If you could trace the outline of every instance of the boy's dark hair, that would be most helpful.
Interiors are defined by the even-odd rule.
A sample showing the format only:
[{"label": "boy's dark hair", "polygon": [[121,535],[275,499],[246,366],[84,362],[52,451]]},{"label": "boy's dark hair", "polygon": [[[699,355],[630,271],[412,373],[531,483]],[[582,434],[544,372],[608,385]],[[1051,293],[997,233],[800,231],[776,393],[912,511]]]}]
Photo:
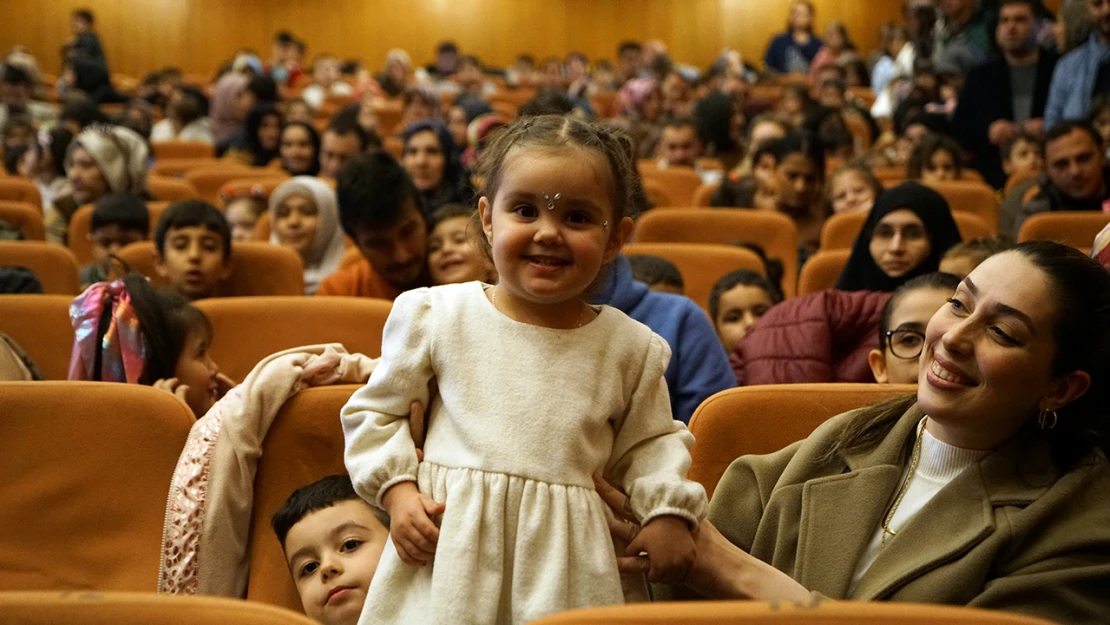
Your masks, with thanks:
[{"label": "boy's dark hair", "polygon": [[224,262],[231,258],[231,232],[229,224],[223,213],[216,207],[210,203],[199,199],[186,199],[171,204],[161,216],[155,231],[154,240],[158,255],[164,257],[165,243],[165,238],[169,230],[174,229],[200,226],[220,235],[223,244]]},{"label": "boy's dark hair", "polygon": [[353,133],[358,139],[360,147],[358,151],[363,152],[372,147],[382,147],[383,143],[379,135],[375,132],[367,130],[357,123],[357,107],[354,115],[346,115],[341,111],[335,115],[325,129],[324,133],[330,132],[340,136],[345,136]]},{"label": "boy's dark hair", "polygon": [[[783,137],[766,142],[763,147],[767,148],[767,153],[774,155],[776,162],[781,165],[788,156],[795,154],[799,154],[809,159],[814,163],[818,179],[823,181],[825,176],[826,162],[824,148],[821,141],[817,140],[807,133],[795,131],[790,133]],[[762,150],[756,153],[760,154]]]},{"label": "boy's dark hair", "polygon": [[276,83],[271,77],[264,75],[256,75],[251,77],[245,89],[255,95],[258,103],[277,103],[280,99]]},{"label": "boy's dark hair", "polygon": [[639,42],[628,40],[619,44],[618,49],[618,56],[626,52],[634,52],[638,53],[642,52],[642,46]]},{"label": "boy's dark hair", "polygon": [[[760,181],[753,175],[747,175],[734,180],[730,177],[726,178],[714,192],[711,198],[711,206],[723,208],[737,208],[750,209],[754,208],[755,197],[760,187]],[[767,145],[760,148],[765,150]]]},{"label": "boy's dark hair", "polygon": [[3,158],[3,166],[9,175],[17,175],[19,163],[23,158],[31,149],[31,145],[21,144],[19,145],[8,146],[4,149]]},{"label": "boy's dark hair", "polygon": [[72,132],[65,128],[60,126],[56,126],[45,134],[49,139],[49,144],[48,149],[52,159],[52,166],[55,174],[63,177],[66,175],[65,164],[65,158],[74,136]]},{"label": "boy's dark hair", "polygon": [[1059,122],[1048,130],[1045,136],[1044,143],[1045,146],[1077,130],[1083,131],[1089,135],[1096,145],[1101,146],[1103,142],[1102,138],[1095,127],[1088,120],[1074,119],[1067,119]]},{"label": "boy's dark hair", "polygon": [[332,507],[345,501],[361,499],[355,490],[349,476],[344,473],[323,478],[309,485],[298,488],[291,494],[279,510],[275,512],[271,520],[271,525],[284,551],[287,536],[292,527],[313,512]]},{"label": "boy's dark hair", "polygon": [[727,274],[717,281],[709,294],[709,310],[711,319],[715,326],[721,297],[730,290],[741,285],[758,287],[766,292],[774,304],[780,303],[784,299],[778,289],[764,276],[754,271],[748,270],[737,270]]},{"label": "boy's dark hair", "polygon": [[[138,383],[149,385],[160,379],[174,378],[177,363],[190,333],[197,330],[204,332],[210,341],[213,331],[211,323],[204,313],[190,303],[188,299],[174,291],[166,289],[155,289],[144,276],[133,272],[125,275],[123,280],[139,323],[139,328],[147,350],[146,361]],[[106,306],[98,330],[98,338],[107,330],[112,307]],[[95,360],[94,371],[96,380],[100,379],[100,355],[98,350]]]},{"label": "boy's dark hair", "polygon": [[1038,136],[1025,132],[1023,132],[1004,142],[1001,151],[1001,155],[1004,161],[1010,159],[1014,149],[1019,143],[1024,142],[1030,143],[1042,156],[1045,148]]},{"label": "boy's dark hair", "polygon": [[110,193],[101,197],[95,202],[91,217],[89,229],[90,233],[107,226],[116,225],[123,230],[142,232],[144,239],[149,231],[149,213],[145,202],[137,196],[124,193]]},{"label": "boy's dark hair", "polygon": [[436,50],[438,54],[458,54],[458,47],[454,42],[450,41],[444,41],[438,45]]},{"label": "boy's dark hair", "polygon": [[679,269],[671,262],[661,257],[650,255],[632,255],[627,257],[632,269],[633,278],[650,286],[659,283],[678,288],[685,288],[684,279]]},{"label": "boy's dark hair", "polygon": [[295,39],[292,33],[287,30],[282,30],[277,32],[274,36],[274,42],[283,45],[288,45],[293,43]]},{"label": "boy's dark hair", "polygon": [[59,115],[59,122],[72,121],[77,124],[79,128],[83,129],[95,123],[108,123],[109,119],[95,104],[85,101],[78,101],[66,105]]},{"label": "boy's dark hair", "polygon": [[30,74],[22,67],[18,65],[10,63],[4,63],[2,67],[2,80],[3,84],[18,86],[34,87],[34,81]]},{"label": "boy's dark hair", "polygon": [[357,240],[357,231],[387,228],[399,220],[410,202],[423,214],[423,204],[420,195],[407,171],[391,154],[381,149],[373,149],[352,159],[341,168],[337,176],[337,198],[341,224],[346,234]]},{"label": "boy's dark hair", "polygon": [[451,219],[463,217],[469,219],[473,218],[476,208],[458,203],[449,203],[444,205],[433,213],[428,224],[428,230],[429,234],[433,230],[440,224]]},{"label": "boy's dark hair", "polygon": [[348,59],[341,62],[339,66],[339,70],[340,74],[345,76],[357,74],[362,67],[361,61],[357,59]]},{"label": "boy's dark hair", "polygon": [[960,283],[960,278],[951,274],[940,272],[932,272],[912,279],[895,289],[883,309],[878,328],[879,336],[879,351],[884,351],[887,346],[886,334],[889,330],[893,311],[899,301],[909,292],[921,289],[927,289],[949,290],[954,294]]},{"label": "boy's dark hair", "polygon": [[[907,178],[911,180],[920,180],[924,170],[937,152],[946,151],[950,153],[953,159],[957,176],[958,178],[963,168],[962,158],[963,152],[959,144],[952,139],[945,135],[933,133],[924,137],[919,145],[913,150],[907,165]],[[1102,143],[1098,140],[1097,145]]]},{"label": "boy's dark hair", "polygon": [[95,21],[94,15],[91,10],[84,8],[77,9],[72,12],[72,16],[85,22],[90,26],[94,25]]}]

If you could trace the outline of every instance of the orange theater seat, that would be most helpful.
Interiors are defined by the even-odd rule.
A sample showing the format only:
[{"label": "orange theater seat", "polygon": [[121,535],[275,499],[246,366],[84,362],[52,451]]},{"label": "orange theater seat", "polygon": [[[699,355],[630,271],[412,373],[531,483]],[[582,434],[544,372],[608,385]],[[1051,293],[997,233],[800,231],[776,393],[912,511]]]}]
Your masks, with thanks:
[{"label": "orange theater seat", "polygon": [[392,136],[383,137],[383,146],[394,158],[399,159],[402,157],[404,148],[404,142],[400,137]]},{"label": "orange theater seat", "polygon": [[702,184],[695,192],[693,199],[693,206],[700,207],[710,207],[712,204],[712,196],[720,186],[720,184]]},{"label": "orange theater seat", "polygon": [[1089,251],[1093,245],[1096,236],[1110,221],[1110,214],[1091,211],[1062,211],[1034,214],[1024,221],[1018,234],[1018,242],[1038,240],[1047,240],[1059,242],[1076,248]]},{"label": "orange theater seat", "polygon": [[359,385],[342,385],[307,388],[288,400],[276,417],[265,438],[256,474],[251,529],[249,582],[246,599],[301,611],[302,607],[281,547],[270,525],[270,519],[294,490],[330,475],[346,473],[343,457],[344,441],[339,413]]},{"label": "orange theater seat", "polygon": [[245,178],[259,178],[284,179],[288,177],[284,172],[279,169],[216,165],[218,166],[205,167],[191,170],[185,174],[184,178],[196,188],[199,197],[214,204],[219,202],[219,192],[223,185],[230,181]]},{"label": "orange theater seat", "polygon": [[149,191],[154,200],[171,202],[199,197],[197,189],[188,181],[170,177],[150,175],[147,180]]},{"label": "orange theater seat", "polygon": [[45,241],[45,230],[41,205],[22,201],[0,200],[0,219],[12,226],[19,229],[25,240]]},{"label": "orange theater seat", "polygon": [[247,168],[247,166],[233,161],[224,161],[213,157],[188,157],[166,158],[157,160],[150,170],[150,174],[160,176],[175,178],[180,178],[189,171],[195,169],[216,166],[238,167]]},{"label": "orange theater seat", "polygon": [[798,295],[806,295],[834,288],[837,281],[851,254],[851,248],[839,248],[841,249],[820,250],[808,259],[802,270],[799,278]]},{"label": "orange theater seat", "polygon": [[[195,417],[185,403],[172,394],[143,385],[96,382],[42,381],[0,383],[4,415],[0,422],[0,440],[12,441],[0,456],[0,501],[0,588],[7,590],[57,590],[154,591],[158,583],[168,485]],[[0,608],[5,621],[11,614]]]},{"label": "orange theater seat", "polygon": [[213,325],[214,339],[209,352],[222,371],[237,381],[243,380],[259,361],[271,354],[297,346],[327,343],[342,343],[350,353],[360,353],[375,358],[380,356],[383,329],[393,302],[368,298],[287,296],[281,297],[219,298],[198,301],[196,305],[207,314]]},{"label": "orange theater seat", "polygon": [[74,298],[70,295],[5,295],[0,298],[0,332],[5,333],[23,349],[48,380],[67,380],[69,361],[74,341],[74,334],[69,315],[69,308]]},{"label": "orange theater seat", "polygon": [[624,246],[622,253],[627,256],[640,255],[649,255],[663,258],[673,263],[679,270],[683,277],[685,294],[709,314],[709,297],[713,287],[720,278],[733,271],[744,269],[753,271],[761,275],[765,275],[765,269],[762,259],[755,253],[749,249],[732,246],[712,244],[670,243],[632,243]]},{"label": "orange theater seat", "polygon": [[77,259],[71,251],[61,246],[39,241],[0,241],[0,266],[24,267],[32,271],[38,278],[46,294],[77,295],[79,287],[78,268]]},{"label": "orange theater seat", "polygon": [[684,207],[693,206],[695,194],[703,183],[699,174],[692,168],[688,167],[672,166],[661,169],[654,165],[641,161],[639,168],[641,175],[645,182],[651,182],[661,185],[673,202],[672,206]]},{"label": "orange theater seat", "polygon": [[42,199],[38,189],[33,182],[25,178],[11,176],[9,177],[0,178],[0,200],[21,202],[25,202],[38,207],[42,207]]},{"label": "orange theater seat", "polygon": [[216,158],[215,149],[212,144],[199,141],[168,140],[151,143],[154,158],[159,161],[165,159],[189,159]]},{"label": "orange theater seat", "polygon": [[[79,208],[72,216],[68,227],[67,246],[76,256],[80,267],[94,262],[93,251],[93,245],[89,238],[91,227],[91,220],[93,205],[86,205]],[[153,237],[160,216],[171,203],[163,201],[146,202],[149,216],[149,236]]]},{"label": "orange theater seat", "polygon": [[772,453],[809,436],[818,425],[837,414],[895,397],[913,394],[917,390],[915,385],[830,384],[796,384],[741,387],[720,392],[704,401],[691,418],[690,429],[696,441],[691,451],[693,460],[688,477],[703,485],[711,496],[720,478],[732,461],[744,455]]},{"label": "orange theater seat", "polygon": [[718,602],[646,603],[568,611],[534,621],[531,625],[721,625],[732,624],[755,625],[1052,625],[1049,621],[1017,614],[954,606],[874,602],[827,602],[801,604],[756,602],[752,601]]},{"label": "orange theater seat", "polygon": [[32,592],[0,592],[0,614],[5,615],[5,622],[22,625],[67,625],[73,623],[87,625],[314,625],[315,621],[289,611],[236,599],[217,597],[156,594],[149,592],[115,593]]},{"label": "orange theater seat", "polygon": [[[225,297],[271,295],[304,295],[303,266],[300,255],[288,248],[261,242],[234,242],[232,246],[232,273],[219,289],[219,295]],[[155,271],[155,244],[151,241],[142,241],[126,246],[117,255],[134,270],[150,279],[155,286],[166,287],[166,282]]]},{"label": "orange theater seat", "polygon": [[[862,229],[868,215],[868,211],[861,210],[836,214],[827,219],[821,230],[820,249],[824,251],[839,249],[850,249]],[[993,236],[991,229],[981,217],[975,214],[962,211],[955,211],[953,216],[963,240]]]},{"label": "orange theater seat", "polygon": [[798,253],[796,226],[791,218],[780,213],[739,209],[719,209],[715,210],[691,209],[655,209],[647,212],[638,219],[633,240],[639,243],[683,242],[690,243],[710,243],[732,245],[743,242],[752,242],[761,245],[768,258],[777,258],[782,262],[784,270],[783,291],[788,298],[796,293]]},{"label": "orange theater seat", "polygon": [[992,235],[997,234],[999,219],[999,204],[994,191],[991,187],[982,181],[968,180],[958,180],[929,185],[943,195],[953,213],[960,211],[973,213],[981,217],[990,230]]}]

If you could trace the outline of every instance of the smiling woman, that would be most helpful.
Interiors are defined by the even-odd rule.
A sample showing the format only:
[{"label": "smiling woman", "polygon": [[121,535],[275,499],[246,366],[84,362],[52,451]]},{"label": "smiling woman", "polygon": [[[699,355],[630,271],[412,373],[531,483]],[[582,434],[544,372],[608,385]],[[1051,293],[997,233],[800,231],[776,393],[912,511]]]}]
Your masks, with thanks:
[{"label": "smiling woman", "polygon": [[270,242],[292,248],[301,256],[305,268],[304,277],[306,294],[314,294],[318,289],[321,281],[336,271],[345,251],[343,233],[339,224],[339,217],[335,193],[328,184],[319,179],[309,176],[297,176],[279,185],[271,195],[269,208],[272,227]]},{"label": "smiling woman", "polygon": [[[1110,563],[1104,558],[1110,546],[1110,473],[1105,444],[1110,422],[1106,409],[1110,342],[1110,273],[1072,248],[1049,242],[1033,242],[989,258],[964,280],[951,300],[928,323],[920,365],[923,378],[916,395],[833,417],[805,440],[770,455],[741,457],[730,466],[716,488],[707,521],[699,529],[696,561],[687,578],[687,590],[715,598],[806,601],[814,594],[839,599],[951,604],[1010,611],[1066,623],[1101,624],[1110,610]],[[609,485],[599,483],[599,491],[618,514],[626,499]],[[637,529],[629,520],[611,524],[614,535],[625,539]],[[625,558],[621,570],[641,570],[646,564],[637,558]]]}]

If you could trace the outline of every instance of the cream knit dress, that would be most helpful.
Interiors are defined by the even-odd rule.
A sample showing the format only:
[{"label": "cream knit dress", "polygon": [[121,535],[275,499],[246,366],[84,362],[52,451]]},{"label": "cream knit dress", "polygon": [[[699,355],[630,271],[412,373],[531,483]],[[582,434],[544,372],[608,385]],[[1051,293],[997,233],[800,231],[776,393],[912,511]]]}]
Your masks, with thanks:
[{"label": "cream knit dress", "polygon": [[[407,623],[518,624],[571,608],[623,603],[623,594],[602,502],[594,490],[591,473],[601,470],[630,494],[632,509],[643,523],[659,515],[677,515],[695,524],[703,518],[707,498],[701,485],[685,479],[693,438],[681,423],[672,420],[664,374],[671,353],[663,339],[614,308],[600,307],[598,317],[579,329],[557,330],[516,322],[497,311],[478,282],[409,291],[397,298],[384,330],[382,357],[368,384],[354,394],[342,411],[346,465],[359,494],[381,508],[381,494],[400,481],[416,481],[421,492],[446,505],[434,563],[423,567],[402,564],[392,544],[386,545],[359,623]],[[439,392],[431,404],[424,462],[418,465],[408,420],[412,400],[428,400],[428,381],[435,376]]]}]

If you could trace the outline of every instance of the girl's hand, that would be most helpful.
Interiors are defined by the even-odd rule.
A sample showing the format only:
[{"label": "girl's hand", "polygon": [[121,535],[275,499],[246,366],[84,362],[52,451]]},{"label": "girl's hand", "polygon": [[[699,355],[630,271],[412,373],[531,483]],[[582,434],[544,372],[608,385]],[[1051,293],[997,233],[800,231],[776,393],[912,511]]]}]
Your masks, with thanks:
[{"label": "girl's hand", "polygon": [[695,542],[687,521],[677,516],[663,515],[651,520],[636,533],[625,552],[625,556],[637,556],[642,552],[648,553],[648,580],[653,583],[677,584],[685,582],[689,572],[695,561],[696,551]]},{"label": "girl's hand", "polygon": [[403,482],[390,487],[382,498],[383,503],[390,517],[390,536],[401,560],[407,564],[423,566],[432,560],[439,537],[439,530],[430,517],[444,513],[445,506],[420,493],[414,482]]},{"label": "girl's hand", "polygon": [[180,383],[177,377],[166,379],[158,379],[151,387],[168,392],[175,395],[184,402],[187,403],[186,395],[189,390],[189,386]]},{"label": "girl's hand", "polygon": [[222,398],[233,388],[237,385],[235,381],[222,373],[217,373],[216,377],[217,387],[217,401]]}]

